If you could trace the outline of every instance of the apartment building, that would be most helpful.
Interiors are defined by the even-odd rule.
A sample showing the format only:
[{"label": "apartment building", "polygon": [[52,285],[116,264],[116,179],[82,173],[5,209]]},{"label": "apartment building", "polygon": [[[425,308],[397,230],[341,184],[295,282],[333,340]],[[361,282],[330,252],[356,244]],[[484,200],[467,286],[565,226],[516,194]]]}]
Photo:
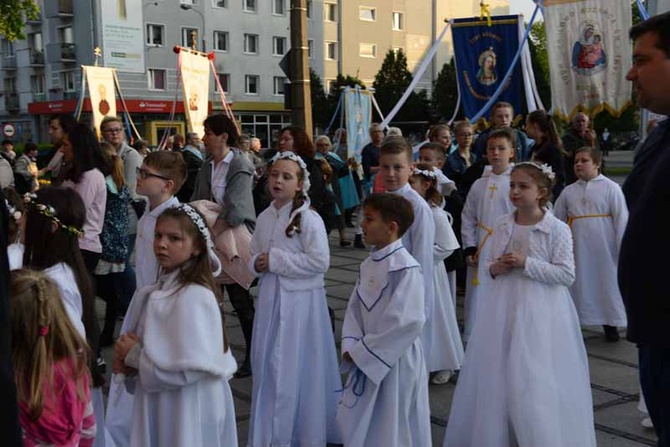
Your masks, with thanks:
[{"label": "apartment building", "polygon": [[[80,65],[92,65],[96,62],[95,47],[102,49],[97,61],[102,65],[116,67],[120,86],[132,119],[143,137],[155,143],[167,125],[174,100],[182,95],[177,90],[177,56],[172,50],[176,44],[214,53],[213,63],[229,104],[242,123],[243,131],[258,136],[268,146],[278,130],[290,122],[290,112],[284,109],[284,74],[277,64],[290,48],[289,9],[291,0],[41,0],[41,17],[26,24],[26,39],[14,42],[0,41],[0,72],[3,79],[0,103],[0,122],[12,124],[15,141],[48,141],[46,120],[51,113],[74,113],[82,86]],[[307,10],[309,63],[327,85],[340,73],[354,75],[371,85],[388,49],[402,48],[407,55],[410,70],[414,70],[444,25],[444,18],[472,16],[479,13],[479,2],[474,0],[459,2],[437,0],[309,0]],[[452,55],[449,35],[417,88],[429,89],[441,66]],[[210,107],[217,111],[221,106],[213,76],[210,81]],[[495,0],[494,13],[504,13],[507,0]],[[178,102],[177,119],[183,123],[183,106]]]}]

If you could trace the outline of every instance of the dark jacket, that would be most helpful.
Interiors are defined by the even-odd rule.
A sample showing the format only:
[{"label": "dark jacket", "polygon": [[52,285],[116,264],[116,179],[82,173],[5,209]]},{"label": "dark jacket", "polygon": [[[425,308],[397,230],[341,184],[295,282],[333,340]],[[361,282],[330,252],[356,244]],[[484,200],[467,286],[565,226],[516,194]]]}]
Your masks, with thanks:
[{"label": "dark jacket", "polygon": [[[231,148],[234,154],[226,178],[226,187],[222,207],[222,213],[220,217],[233,227],[245,224],[251,233],[254,229],[256,217],[252,192],[253,183],[254,167],[250,160],[238,148]],[[214,201],[211,191],[212,157],[210,156],[203,163],[195,182],[193,194],[190,201],[201,200],[207,200]]]},{"label": "dark jacket", "polygon": [[[184,203],[189,201],[194,192],[196,179],[203,163],[203,159],[194,153],[190,148],[188,149],[182,150],[181,153],[187,166],[187,177],[184,183],[176,195],[180,202]],[[197,148],[193,148],[194,150],[198,150]]]},{"label": "dark jacket", "polygon": [[[511,128],[514,132],[516,141],[516,162],[527,161],[530,159],[530,151],[528,138],[525,133],[517,129]],[[471,150],[471,152],[477,155],[477,158],[484,158],[486,155],[486,143],[490,132],[495,129],[492,127],[489,128],[480,133]]]},{"label": "dark jacket", "polygon": [[[577,179],[577,178],[574,172],[574,154],[576,150],[587,146],[591,146],[592,142],[579,134],[572,128],[569,128],[562,137],[563,148],[566,153],[565,156],[565,171],[566,185],[574,183]],[[593,142],[597,146],[597,143]]]},{"label": "dark jacket", "polygon": [[555,185],[552,192],[552,202],[556,200],[565,186],[565,162],[564,155],[557,145],[552,143],[540,144],[536,143],[531,150],[531,159],[548,165],[550,166],[555,174]]},{"label": "dark jacket", "polygon": [[667,119],[653,130],[635,157],[633,169],[623,185],[623,190],[630,213],[627,227],[621,245],[618,270],[618,282],[627,311],[628,323],[627,337],[631,342],[665,348],[670,348],[670,295],[667,282],[668,268],[667,255],[670,250],[670,124]]}]

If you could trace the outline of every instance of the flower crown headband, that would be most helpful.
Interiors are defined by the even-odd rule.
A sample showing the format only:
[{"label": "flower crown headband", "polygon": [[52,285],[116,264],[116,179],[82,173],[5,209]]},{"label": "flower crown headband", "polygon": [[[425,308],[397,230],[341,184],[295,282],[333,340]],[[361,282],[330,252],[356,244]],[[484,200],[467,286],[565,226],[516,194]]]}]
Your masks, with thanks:
[{"label": "flower crown headband", "polygon": [[522,162],[515,164],[515,168],[517,166],[529,165],[539,170],[548,177],[552,182],[555,178],[555,174],[550,166],[546,164],[542,163],[534,162],[530,161],[528,162]]},{"label": "flower crown headband", "polygon": [[282,160],[286,159],[291,160],[297,163],[300,167],[303,172],[303,184],[302,191],[306,196],[310,187],[309,173],[306,165],[302,158],[294,153],[289,151],[284,152],[278,152],[271,160],[271,164],[273,164],[278,160]]},{"label": "flower crown headband", "polygon": [[33,193],[26,193],[24,196],[24,202],[28,205],[33,206],[36,211],[44,216],[59,227],[78,238],[84,235],[83,229],[80,229],[73,226],[66,225],[60,221],[56,215],[56,210],[52,206],[36,202],[37,196]]},{"label": "flower crown headband", "polygon": [[216,254],[214,244],[213,244],[210,231],[201,215],[191,206],[187,204],[180,204],[174,208],[176,208],[184,212],[191,220],[194,223],[205,240],[209,257],[213,265],[213,274],[216,278],[221,272],[222,268],[220,260]]},{"label": "flower crown headband", "polygon": [[5,204],[8,210],[10,216],[17,222],[19,221],[22,215],[23,214],[19,211],[13,206],[5,199]]},{"label": "flower crown headband", "polygon": [[427,178],[432,179],[437,179],[437,175],[434,171],[430,171],[419,169],[414,169],[413,174],[414,175],[421,175]]}]

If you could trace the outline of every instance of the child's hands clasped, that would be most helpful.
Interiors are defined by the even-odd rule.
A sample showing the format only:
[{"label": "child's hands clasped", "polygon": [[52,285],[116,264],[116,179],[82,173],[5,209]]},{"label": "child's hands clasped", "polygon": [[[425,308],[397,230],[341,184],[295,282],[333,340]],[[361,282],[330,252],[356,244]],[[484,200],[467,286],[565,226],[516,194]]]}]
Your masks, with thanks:
[{"label": "child's hands clasped", "polygon": [[526,256],[522,254],[506,253],[496,260],[490,267],[490,272],[492,276],[496,276],[507,273],[515,268],[525,268]]},{"label": "child's hands clasped", "polygon": [[261,253],[256,259],[254,265],[255,270],[260,273],[269,271],[269,253]]},{"label": "child's hands clasped", "polygon": [[133,347],[136,344],[140,342],[140,338],[135,334],[130,332],[120,336],[115,345],[114,351],[113,372],[118,374],[119,373],[128,375],[128,374],[133,372],[134,370],[125,365],[125,359],[128,353]]}]

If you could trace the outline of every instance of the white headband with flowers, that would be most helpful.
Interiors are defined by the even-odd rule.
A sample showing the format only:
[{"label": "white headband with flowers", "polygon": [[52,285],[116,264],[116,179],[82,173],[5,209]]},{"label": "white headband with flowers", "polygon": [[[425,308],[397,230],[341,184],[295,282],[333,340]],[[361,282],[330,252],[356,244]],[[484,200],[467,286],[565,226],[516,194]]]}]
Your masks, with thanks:
[{"label": "white headband with flowers", "polygon": [[23,214],[19,211],[13,206],[5,199],[5,204],[8,210],[10,216],[17,222],[19,221],[22,215]]},{"label": "white headband with flowers", "polygon": [[76,228],[76,227],[63,224],[56,215],[56,211],[51,205],[36,203],[37,195],[33,193],[26,193],[24,196],[24,202],[28,205],[32,205],[36,211],[46,217],[59,227],[78,238],[84,235],[83,229]]},{"label": "white headband with flowers", "polygon": [[421,175],[430,179],[437,179],[437,175],[436,172],[419,169],[414,169],[413,174],[414,175]]},{"label": "white headband with flowers", "polygon": [[175,208],[181,210],[189,217],[199,230],[205,240],[209,257],[213,268],[213,274],[216,278],[221,272],[222,268],[220,260],[216,254],[210,231],[201,215],[190,205],[183,203],[176,206]]},{"label": "white headband with flowers", "polygon": [[302,191],[306,196],[310,187],[309,173],[306,165],[302,158],[294,153],[289,151],[284,152],[278,152],[271,160],[272,165],[278,160],[282,160],[286,159],[291,160],[295,162],[299,165],[303,172],[303,182]]},{"label": "white headband with flowers", "polygon": [[548,177],[552,182],[555,178],[555,174],[550,166],[546,164],[530,161],[517,163],[516,162],[515,166],[529,165],[534,167],[539,170]]}]

